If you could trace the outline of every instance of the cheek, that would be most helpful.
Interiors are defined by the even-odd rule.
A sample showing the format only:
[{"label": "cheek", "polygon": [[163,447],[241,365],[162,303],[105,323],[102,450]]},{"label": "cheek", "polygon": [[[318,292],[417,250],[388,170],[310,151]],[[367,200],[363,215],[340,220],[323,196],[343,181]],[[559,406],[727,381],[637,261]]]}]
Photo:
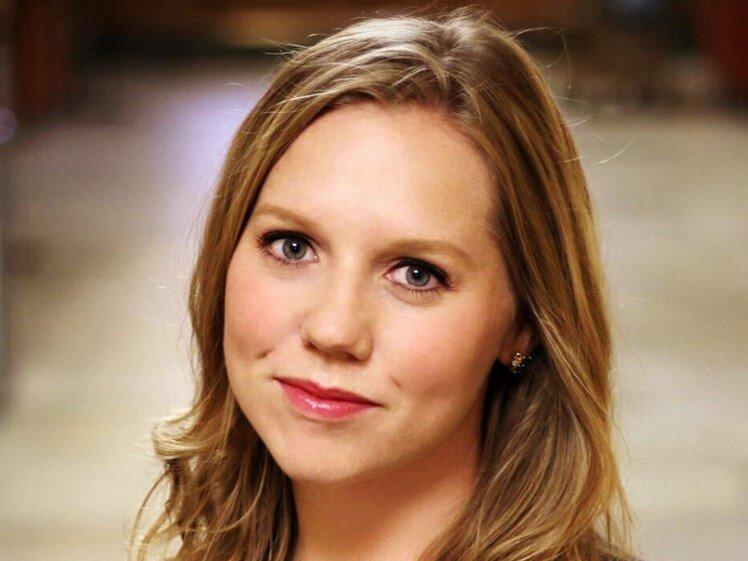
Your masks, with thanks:
[{"label": "cheek", "polygon": [[266,436],[274,429],[266,423],[277,416],[273,404],[266,399],[267,378],[273,371],[273,351],[283,347],[285,340],[294,332],[294,301],[289,299],[289,290],[275,279],[271,279],[249,252],[240,246],[233,257],[227,272],[224,311],[223,349],[228,379],[233,392],[246,417],[259,433]]},{"label": "cheek", "polygon": [[508,310],[497,309],[488,315],[485,301],[476,301],[472,303],[461,303],[434,315],[400,321],[396,328],[397,332],[391,341],[400,366],[392,370],[398,374],[394,381],[412,399],[414,404],[429,404],[445,410],[467,407],[472,403],[496,357],[498,340],[507,328],[508,322],[504,320],[504,315],[508,315]]},{"label": "cheek", "polygon": [[246,358],[263,354],[273,348],[286,331],[293,317],[289,312],[291,304],[288,300],[289,294],[287,290],[283,291],[279,288],[280,283],[267,281],[257,266],[253,266],[247,258],[240,254],[233,258],[227,274],[224,317],[224,343],[227,354],[238,354]]}]

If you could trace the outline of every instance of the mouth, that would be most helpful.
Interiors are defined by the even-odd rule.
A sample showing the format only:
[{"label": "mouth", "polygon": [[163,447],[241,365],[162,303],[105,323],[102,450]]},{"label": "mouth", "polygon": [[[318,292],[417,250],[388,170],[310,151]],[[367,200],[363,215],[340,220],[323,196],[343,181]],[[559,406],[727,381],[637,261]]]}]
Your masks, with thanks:
[{"label": "mouth", "polygon": [[276,379],[284,383],[301,389],[314,397],[325,400],[340,401],[373,405],[378,405],[378,404],[355,393],[334,387],[328,388],[324,388],[311,381],[298,378],[286,377],[276,377]]},{"label": "mouth", "polygon": [[376,407],[380,405],[357,394],[337,388],[323,388],[310,381],[293,378],[279,378],[274,378],[282,388],[290,403],[301,413],[314,418],[333,420],[343,419]]}]

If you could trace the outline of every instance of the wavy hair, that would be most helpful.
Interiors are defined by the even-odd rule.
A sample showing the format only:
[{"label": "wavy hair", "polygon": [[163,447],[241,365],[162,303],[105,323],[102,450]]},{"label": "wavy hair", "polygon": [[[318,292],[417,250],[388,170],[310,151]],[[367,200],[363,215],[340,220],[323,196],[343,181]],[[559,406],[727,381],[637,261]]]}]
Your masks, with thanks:
[{"label": "wavy hair", "polygon": [[[153,430],[154,447],[164,469],[142,503],[131,534],[131,553],[140,561],[159,547],[163,557],[180,561],[291,561],[298,528],[290,483],[240,410],[229,386],[222,348],[226,275],[230,259],[269,170],[302,130],[325,112],[362,99],[388,105],[419,104],[440,112],[480,149],[494,181],[492,208],[495,233],[510,272],[520,314],[535,330],[539,355],[523,378],[513,379],[499,362],[491,373],[482,422],[478,480],[471,500],[458,518],[423,554],[419,561],[597,561],[605,559],[631,559],[631,530],[633,520],[619,475],[612,438],[611,345],[596,229],[585,178],[570,132],[539,69],[515,33],[505,30],[489,11],[471,6],[428,15],[380,16],[357,21],[309,47],[294,48],[281,64],[269,88],[242,122],[231,143],[212,200],[190,286],[189,307],[195,353],[196,388],[193,403],[184,413],[166,419]],[[146,523],[144,515],[161,490],[166,496],[157,518]]]}]

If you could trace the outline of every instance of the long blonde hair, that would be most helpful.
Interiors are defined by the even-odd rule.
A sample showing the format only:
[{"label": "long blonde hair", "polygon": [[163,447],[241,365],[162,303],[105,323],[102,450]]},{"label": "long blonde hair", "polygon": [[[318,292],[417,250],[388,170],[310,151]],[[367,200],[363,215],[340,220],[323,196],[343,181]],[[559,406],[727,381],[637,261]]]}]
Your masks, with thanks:
[{"label": "long blonde hair", "polygon": [[[387,104],[417,103],[441,111],[479,147],[496,185],[493,206],[495,232],[511,274],[520,314],[536,331],[539,357],[522,379],[512,380],[498,363],[492,372],[484,409],[479,476],[474,495],[460,517],[422,554],[421,561],[589,561],[631,558],[631,516],[619,475],[614,451],[610,371],[611,341],[604,299],[598,243],[585,179],[570,132],[537,66],[513,33],[504,30],[489,12],[472,6],[435,14],[380,17],[360,20],[309,47],[294,51],[280,67],[270,87],[240,125],[225,160],[205,228],[190,287],[189,308],[194,334],[197,382],[193,405],[181,415],[165,419],[154,431],[155,450],[165,469],[143,502],[133,528],[132,547],[140,561],[158,544],[175,547],[174,559],[181,561],[291,561],[297,529],[290,482],[241,412],[229,387],[222,350],[224,287],[230,259],[269,170],[299,133],[324,112],[362,99]],[[159,518],[146,525],[143,514],[161,490],[167,494]]]}]

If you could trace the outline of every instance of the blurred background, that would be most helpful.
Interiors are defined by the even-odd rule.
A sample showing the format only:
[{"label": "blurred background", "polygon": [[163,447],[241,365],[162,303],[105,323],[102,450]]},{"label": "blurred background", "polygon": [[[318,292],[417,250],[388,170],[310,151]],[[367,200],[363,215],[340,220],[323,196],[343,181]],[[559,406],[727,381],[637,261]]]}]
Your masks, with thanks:
[{"label": "blurred background", "polygon": [[[2,261],[0,320],[0,555],[1,561],[123,561],[126,535],[143,494],[159,470],[149,457],[148,433],[155,418],[187,403],[191,388],[185,294],[200,224],[227,144],[236,127],[268,85],[283,48],[310,43],[363,15],[400,13],[426,5],[418,2],[334,1],[163,0],[106,2],[62,0],[0,1],[0,257]],[[746,231],[748,158],[748,2],[741,0],[506,0],[487,3],[510,30],[526,30],[521,39],[543,66],[573,130],[598,211],[616,332],[615,397],[622,473],[637,520],[636,537],[644,561],[738,561],[748,559],[748,441],[746,437],[748,236]]]}]

